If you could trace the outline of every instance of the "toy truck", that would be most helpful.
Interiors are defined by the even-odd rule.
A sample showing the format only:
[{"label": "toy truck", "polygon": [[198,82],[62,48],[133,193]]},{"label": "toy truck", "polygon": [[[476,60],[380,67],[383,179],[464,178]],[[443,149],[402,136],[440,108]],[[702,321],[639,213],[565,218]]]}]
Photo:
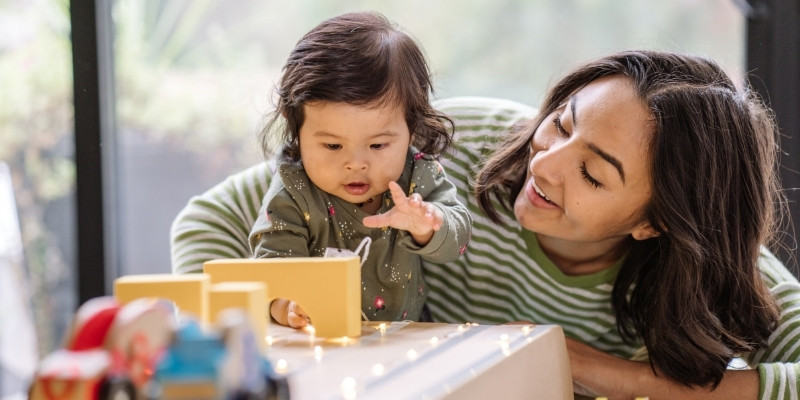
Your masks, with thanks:
[{"label": "toy truck", "polygon": [[174,328],[171,309],[166,303],[150,299],[141,299],[122,306],[112,297],[99,297],[88,301],[79,308],[65,337],[63,347],[42,358],[29,392],[29,399],[59,400],[136,399],[149,380],[157,361],[170,341]]},{"label": "toy truck", "polygon": [[152,399],[175,400],[190,399],[194,400],[233,399],[269,399],[282,400],[290,398],[288,385],[285,377],[276,374],[269,363],[262,355],[256,343],[256,337],[245,313],[239,309],[229,309],[221,312],[213,329],[204,329],[195,319],[187,317],[182,319],[177,328],[173,342],[166,350],[156,368],[148,389],[148,397]]}]

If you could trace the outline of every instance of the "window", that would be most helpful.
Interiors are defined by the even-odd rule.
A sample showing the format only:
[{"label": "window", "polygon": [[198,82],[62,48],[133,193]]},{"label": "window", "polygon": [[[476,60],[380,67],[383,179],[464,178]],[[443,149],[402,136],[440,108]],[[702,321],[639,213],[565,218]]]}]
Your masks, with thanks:
[{"label": "window", "polygon": [[732,74],[741,74],[744,59],[744,16],[729,0],[664,2],[539,1],[511,0],[489,2],[435,3],[423,1],[322,3],[311,0],[269,3],[213,0],[208,2],[117,0],[114,7],[117,110],[119,149],[120,260],[122,273],[170,272],[168,241],[170,222],[193,194],[198,194],[230,174],[262,160],[255,136],[269,105],[268,100],[286,57],[299,38],[323,19],[349,11],[378,10],[412,34],[425,48],[434,76],[437,97],[472,95],[503,97],[535,105],[558,73],[581,61],[615,50],[631,48],[659,48],[706,54],[722,62]]}]

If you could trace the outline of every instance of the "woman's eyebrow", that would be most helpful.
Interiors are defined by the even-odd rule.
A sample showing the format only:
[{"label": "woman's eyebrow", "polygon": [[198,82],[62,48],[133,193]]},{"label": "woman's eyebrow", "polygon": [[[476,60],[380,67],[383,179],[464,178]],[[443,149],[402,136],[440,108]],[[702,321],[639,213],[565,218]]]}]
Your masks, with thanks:
[{"label": "woman's eyebrow", "polygon": [[588,143],[588,148],[610,164],[615,167],[619,174],[624,185],[625,182],[625,175],[624,170],[620,161],[611,155],[602,150],[592,143]]},{"label": "woman's eyebrow", "polygon": [[[602,150],[592,143],[588,143],[588,148],[610,164],[615,167],[619,174],[624,185],[625,182],[625,175],[623,167],[621,162],[616,158],[610,154]],[[576,94],[570,97],[570,108],[572,115],[572,119],[573,127],[577,127],[577,111],[576,104],[578,99]]]}]

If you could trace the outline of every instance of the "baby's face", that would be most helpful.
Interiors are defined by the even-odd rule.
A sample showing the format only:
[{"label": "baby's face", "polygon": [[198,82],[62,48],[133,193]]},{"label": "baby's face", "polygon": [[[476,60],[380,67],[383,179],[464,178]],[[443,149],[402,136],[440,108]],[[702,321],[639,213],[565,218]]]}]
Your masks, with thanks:
[{"label": "baby's face", "polygon": [[411,138],[411,134],[405,120],[402,108],[391,104],[378,107],[359,106],[335,102],[314,102],[304,105],[304,122],[299,132],[300,155],[306,172],[313,183],[324,191],[352,203],[361,203],[387,190],[389,182],[398,179],[402,173]]}]

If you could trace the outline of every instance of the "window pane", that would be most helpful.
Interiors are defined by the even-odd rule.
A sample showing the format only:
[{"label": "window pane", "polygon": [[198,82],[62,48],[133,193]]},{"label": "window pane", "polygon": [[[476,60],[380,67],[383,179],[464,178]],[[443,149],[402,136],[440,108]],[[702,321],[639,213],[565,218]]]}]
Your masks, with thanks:
[{"label": "window pane", "polygon": [[[0,167],[0,236],[0,311],[0,352],[0,371],[4,360],[18,366],[26,366],[27,343],[19,338],[27,329],[28,314],[34,317],[39,354],[44,355],[59,345],[62,334],[72,315],[76,299],[73,272],[75,268],[75,216],[74,200],[75,180],[73,126],[71,47],[69,36],[70,22],[67,2],[48,0],[0,2],[0,144],[0,163],[6,163],[9,168]],[[17,239],[22,247],[15,247]]]},{"label": "window pane", "polygon": [[176,1],[116,0],[114,14],[117,31],[115,53],[120,154],[120,235],[123,273],[169,272],[169,229],[172,219],[193,194],[198,194],[230,174],[262,160],[254,137],[269,106],[267,101],[289,51],[303,34],[326,18],[348,11],[376,10],[402,26],[423,44],[433,70],[437,97],[464,95],[501,97],[536,105],[559,73],[584,60],[616,50],[635,48],[668,49],[709,55],[721,62],[730,73],[740,75],[744,64],[744,18],[731,0],[707,0],[606,2],[589,0],[503,0],[488,2],[464,1],[459,3],[412,0],[401,2],[350,1],[346,3],[299,0],[288,2],[261,2],[240,0]]}]

